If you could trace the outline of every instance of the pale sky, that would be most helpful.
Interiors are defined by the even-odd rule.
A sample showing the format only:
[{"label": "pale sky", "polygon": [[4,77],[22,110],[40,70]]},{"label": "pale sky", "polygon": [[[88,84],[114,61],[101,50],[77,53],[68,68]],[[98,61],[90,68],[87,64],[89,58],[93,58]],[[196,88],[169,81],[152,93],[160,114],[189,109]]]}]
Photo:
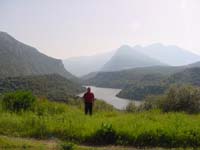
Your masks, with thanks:
[{"label": "pale sky", "polygon": [[127,44],[132,46],[140,44],[143,45],[147,45],[156,42],[160,42],[166,44],[176,45],[195,52],[200,53],[200,0],[0,0],[0,31],[6,31],[17,39],[27,44],[35,47],[45,54],[53,57],[62,59],[74,56],[89,55],[106,52],[115,49],[124,44]]}]

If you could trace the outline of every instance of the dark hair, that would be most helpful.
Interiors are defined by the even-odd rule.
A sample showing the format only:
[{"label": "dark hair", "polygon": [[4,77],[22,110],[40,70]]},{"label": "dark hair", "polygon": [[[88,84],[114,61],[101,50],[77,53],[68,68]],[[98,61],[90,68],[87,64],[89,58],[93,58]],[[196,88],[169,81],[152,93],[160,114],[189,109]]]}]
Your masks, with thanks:
[{"label": "dark hair", "polygon": [[87,91],[91,91],[91,88],[89,87],[88,86]]}]

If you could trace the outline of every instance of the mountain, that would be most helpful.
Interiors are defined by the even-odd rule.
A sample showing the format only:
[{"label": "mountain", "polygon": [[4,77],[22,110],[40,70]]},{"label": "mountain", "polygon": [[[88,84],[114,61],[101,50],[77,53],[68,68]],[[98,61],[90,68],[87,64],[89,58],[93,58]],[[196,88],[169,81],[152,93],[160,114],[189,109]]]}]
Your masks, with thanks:
[{"label": "mountain", "polygon": [[84,77],[85,80],[82,82],[86,85],[92,85],[100,87],[113,88],[115,88],[122,89],[118,95],[116,95],[120,97],[130,99],[139,100],[143,99],[146,95],[151,94],[157,94],[162,92],[166,89],[164,80],[166,80],[170,75],[183,70],[184,68],[180,67],[162,66],[153,66],[151,67],[147,67],[137,68],[126,70],[111,72],[100,72],[95,75],[97,76],[91,76],[89,73],[88,77]]},{"label": "mountain", "polygon": [[175,66],[181,66],[196,62],[196,61],[200,61],[200,56],[191,52],[176,46],[170,45],[168,46],[158,43],[144,47],[139,45],[132,47],[125,45],[122,46],[116,50],[109,53],[101,54],[100,55],[86,56],[71,58],[62,61],[67,69],[74,74],[79,77],[84,76],[92,72],[111,72],[140,67],[157,66],[164,66],[168,65]]},{"label": "mountain", "polygon": [[69,97],[81,92],[82,90],[81,86],[78,84],[71,81],[60,75],[56,74],[52,74],[50,75],[36,75],[26,76],[14,77],[0,78],[0,93],[10,92],[18,90],[27,90],[32,92],[36,95],[40,97],[45,97],[51,100],[62,101],[64,101],[68,99]]},{"label": "mountain", "polygon": [[127,45],[123,45],[118,49],[117,50],[110,60],[105,64],[101,70],[102,71],[106,72],[111,71],[116,71],[128,69],[140,67],[153,66],[162,66],[166,64],[161,63],[161,62],[142,53],[136,49],[131,47]]},{"label": "mountain", "polygon": [[200,68],[187,68],[183,69],[182,67],[183,70],[179,72],[177,72],[167,77],[163,77],[159,78],[154,75],[149,75],[143,76],[143,78],[137,82],[134,82],[136,83],[130,81],[130,84],[126,84],[117,96],[124,98],[138,100],[143,100],[146,96],[151,95],[158,95],[162,94],[172,85],[177,84],[175,85],[180,85],[187,84],[195,86],[200,86]]},{"label": "mountain", "polygon": [[153,44],[149,46],[144,47],[138,46],[137,45],[137,49],[141,52],[166,64],[174,66],[178,66],[185,65],[199,61],[200,61],[200,56],[189,51],[176,46],[171,45],[167,46],[163,45],[164,44],[156,43],[158,44]]},{"label": "mountain", "polygon": [[200,61],[190,64],[188,64],[187,67],[190,68],[200,67]]},{"label": "mountain", "polygon": [[111,52],[103,54],[96,55],[90,56],[85,56],[70,58],[63,60],[64,65],[66,69],[67,69],[73,74],[79,77],[83,76],[91,72],[95,72],[99,71],[102,67],[112,56],[114,52],[114,51]]},{"label": "mountain", "polygon": [[[131,84],[141,83],[148,82],[152,82],[166,78],[173,74],[181,71],[185,69],[187,67],[185,66],[176,67],[170,66],[150,66],[152,67],[147,67],[135,68],[126,70],[110,72],[105,72],[91,73],[86,76],[85,76],[82,78],[83,82],[83,84],[90,85],[98,86],[99,87],[118,88],[123,88],[128,85]],[[152,76],[151,77],[151,78],[148,77]]]},{"label": "mountain", "polygon": [[170,76],[168,80],[168,83],[173,84],[171,83],[182,84],[190,84],[196,86],[200,86],[200,69],[199,67],[195,67],[193,68],[188,68],[182,71],[177,73]]},{"label": "mountain", "polygon": [[0,77],[10,77],[28,75],[32,75],[53,74],[60,74],[60,75],[69,79],[73,79],[74,77],[72,74],[65,70],[64,66],[61,60],[52,58],[45,55],[41,53],[36,49],[30,46],[24,44],[18,41],[6,33],[4,32],[0,32]]},{"label": "mountain", "polygon": [[98,73],[101,73],[99,72],[92,72],[86,75],[80,77],[82,78],[79,78],[83,81],[89,80],[96,77]]},{"label": "mountain", "polygon": [[[141,100],[145,98],[146,96],[151,95],[158,95],[162,94],[172,85],[177,84],[175,85],[180,85],[187,84],[195,86],[200,86],[200,69],[199,67],[197,68],[186,68],[179,72],[175,73],[171,75],[167,78],[161,78],[161,80],[157,80],[157,82],[145,82],[145,79],[140,80],[138,83],[126,85],[118,95],[119,97],[137,100]],[[156,81],[156,80],[152,78],[151,81]]]},{"label": "mountain", "polygon": [[146,96],[151,95],[157,95],[162,94],[168,89],[170,85],[175,84],[191,84],[196,86],[200,86],[200,62],[190,64],[181,66],[156,66],[136,68],[126,70],[111,72],[104,72],[92,73],[87,75],[82,78],[84,84],[87,85],[92,85],[100,87],[111,88],[118,88],[122,89],[118,95],[116,96],[129,99],[140,100],[144,99]]},{"label": "mountain", "polygon": [[170,83],[168,78],[169,78],[173,75],[183,71],[187,69],[190,69],[189,65],[185,66],[155,66],[147,67],[135,68],[127,70],[118,71],[112,72],[101,72],[89,74],[83,78],[82,77],[83,83],[83,84],[88,85],[92,85],[100,87],[111,88],[118,88],[122,89],[118,95],[119,97],[124,98],[137,100],[141,100],[145,98],[148,95],[156,95],[161,94],[167,89],[170,84],[176,83],[177,82]]}]

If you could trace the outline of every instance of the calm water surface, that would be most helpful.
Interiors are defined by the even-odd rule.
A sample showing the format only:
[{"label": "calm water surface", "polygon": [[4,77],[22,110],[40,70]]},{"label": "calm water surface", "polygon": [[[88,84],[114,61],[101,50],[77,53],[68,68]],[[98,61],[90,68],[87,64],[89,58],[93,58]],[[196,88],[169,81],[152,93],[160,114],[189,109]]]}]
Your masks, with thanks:
[{"label": "calm water surface", "polygon": [[[117,97],[115,96],[122,90],[120,89],[106,88],[102,88],[93,86],[89,86],[94,94],[95,96],[95,98],[100,99],[108,103],[113,105],[115,108],[120,109],[124,109],[130,101],[131,102],[135,102],[135,103],[137,106],[141,104],[141,102],[125,99]],[[83,93],[82,93],[80,94],[79,95],[79,96],[83,97]]]}]

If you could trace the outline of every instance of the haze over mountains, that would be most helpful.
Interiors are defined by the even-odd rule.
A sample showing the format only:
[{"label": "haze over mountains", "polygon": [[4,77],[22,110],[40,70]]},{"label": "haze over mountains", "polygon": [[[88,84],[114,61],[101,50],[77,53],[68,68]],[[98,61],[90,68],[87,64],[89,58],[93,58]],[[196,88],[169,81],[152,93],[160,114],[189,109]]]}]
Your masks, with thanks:
[{"label": "haze over mountains", "polygon": [[145,54],[162,62],[169,65],[174,66],[178,66],[185,65],[196,62],[196,61],[200,61],[200,56],[189,51],[181,48],[174,45],[164,45],[160,43],[156,43],[145,47],[140,47],[139,50]]},{"label": "haze over mountains", "polygon": [[[0,32],[0,68],[1,66],[0,75],[2,77],[26,75],[32,75],[51,74],[56,73],[61,75],[69,79],[74,78],[73,74],[79,77],[93,72],[107,72],[118,71],[127,69],[131,69],[140,67],[155,66],[165,66],[169,65],[176,66],[184,65],[199,61],[200,61],[200,56],[189,51],[183,49],[176,46],[166,46],[159,43],[144,47],[140,46],[130,47],[132,46],[124,45],[116,50],[108,53],[91,56],[72,58],[67,59],[62,62],[61,60],[49,57],[41,53],[36,49],[32,47],[22,43],[18,41],[6,33],[4,32]],[[193,66],[197,65],[198,67],[198,63],[193,65]]]},{"label": "haze over mountains", "polygon": [[[137,46],[133,47],[127,46],[123,46],[118,49],[113,56],[103,67],[100,71],[95,73],[91,73],[87,75],[82,77],[83,83],[86,85],[91,85],[99,87],[108,88],[112,88],[123,89],[117,96],[124,98],[136,100],[144,100],[146,96],[151,95],[156,95],[163,94],[171,85],[176,84],[188,84],[200,86],[199,78],[200,56],[199,56],[188,51],[182,49],[175,46],[165,46],[161,44],[155,44],[148,47]],[[160,62],[163,59],[165,63]],[[152,53],[149,52],[152,50]],[[152,48],[155,47],[155,49]]]},{"label": "haze over mountains", "polygon": [[18,41],[6,33],[4,32],[0,32],[0,69],[1,67],[0,73],[0,77],[23,76],[21,75],[32,75],[53,74],[60,74],[60,75],[69,79],[74,78],[72,74],[65,70],[64,66],[61,60],[50,57],[47,56],[41,53],[36,49],[32,47],[22,43]]},{"label": "haze over mountains", "polygon": [[135,49],[127,45],[123,45],[118,49],[117,50],[112,58],[102,67],[101,71],[117,71],[134,68],[140,67],[155,66],[159,66],[166,65],[159,61],[146,55]]},{"label": "haze over mountains", "polygon": [[65,66],[65,68],[73,74],[79,77],[90,73],[92,72],[96,72],[100,70],[101,70],[102,66],[103,65],[111,58],[115,51],[113,51],[106,53],[97,55],[89,56],[76,57],[63,60],[63,62]]},{"label": "haze over mountains", "polygon": [[169,45],[165,45],[158,43],[143,47],[138,45],[133,47],[126,45],[121,46],[121,47],[114,51],[110,53],[105,54],[86,57],[82,57],[69,59],[64,60],[65,67],[71,72],[75,75],[80,77],[81,76],[85,75],[91,72],[107,72],[118,71],[127,69],[131,69],[140,67],[155,66],[180,66],[185,65],[199,61],[200,61],[200,56],[191,52],[176,46]]},{"label": "haze over mountains", "polygon": [[[79,76],[86,74],[82,80],[82,84],[95,85],[100,87],[121,88],[122,90],[118,96],[125,98],[140,100],[151,94],[160,94],[168,88],[170,84],[179,83],[188,83],[194,85],[200,86],[199,77],[200,57],[198,55],[175,46],[167,46],[160,44],[154,44],[146,47],[138,46],[133,47],[126,45],[122,46],[116,50],[109,53],[92,56],[68,59],[65,61],[65,67],[70,68],[70,71]],[[18,90],[30,90],[37,95],[59,100],[64,100],[67,96],[74,95],[78,92],[82,91],[81,85],[73,80],[78,79],[65,69],[61,60],[46,56],[33,47],[23,44],[4,32],[0,32],[0,81],[1,88],[0,93]]]}]

